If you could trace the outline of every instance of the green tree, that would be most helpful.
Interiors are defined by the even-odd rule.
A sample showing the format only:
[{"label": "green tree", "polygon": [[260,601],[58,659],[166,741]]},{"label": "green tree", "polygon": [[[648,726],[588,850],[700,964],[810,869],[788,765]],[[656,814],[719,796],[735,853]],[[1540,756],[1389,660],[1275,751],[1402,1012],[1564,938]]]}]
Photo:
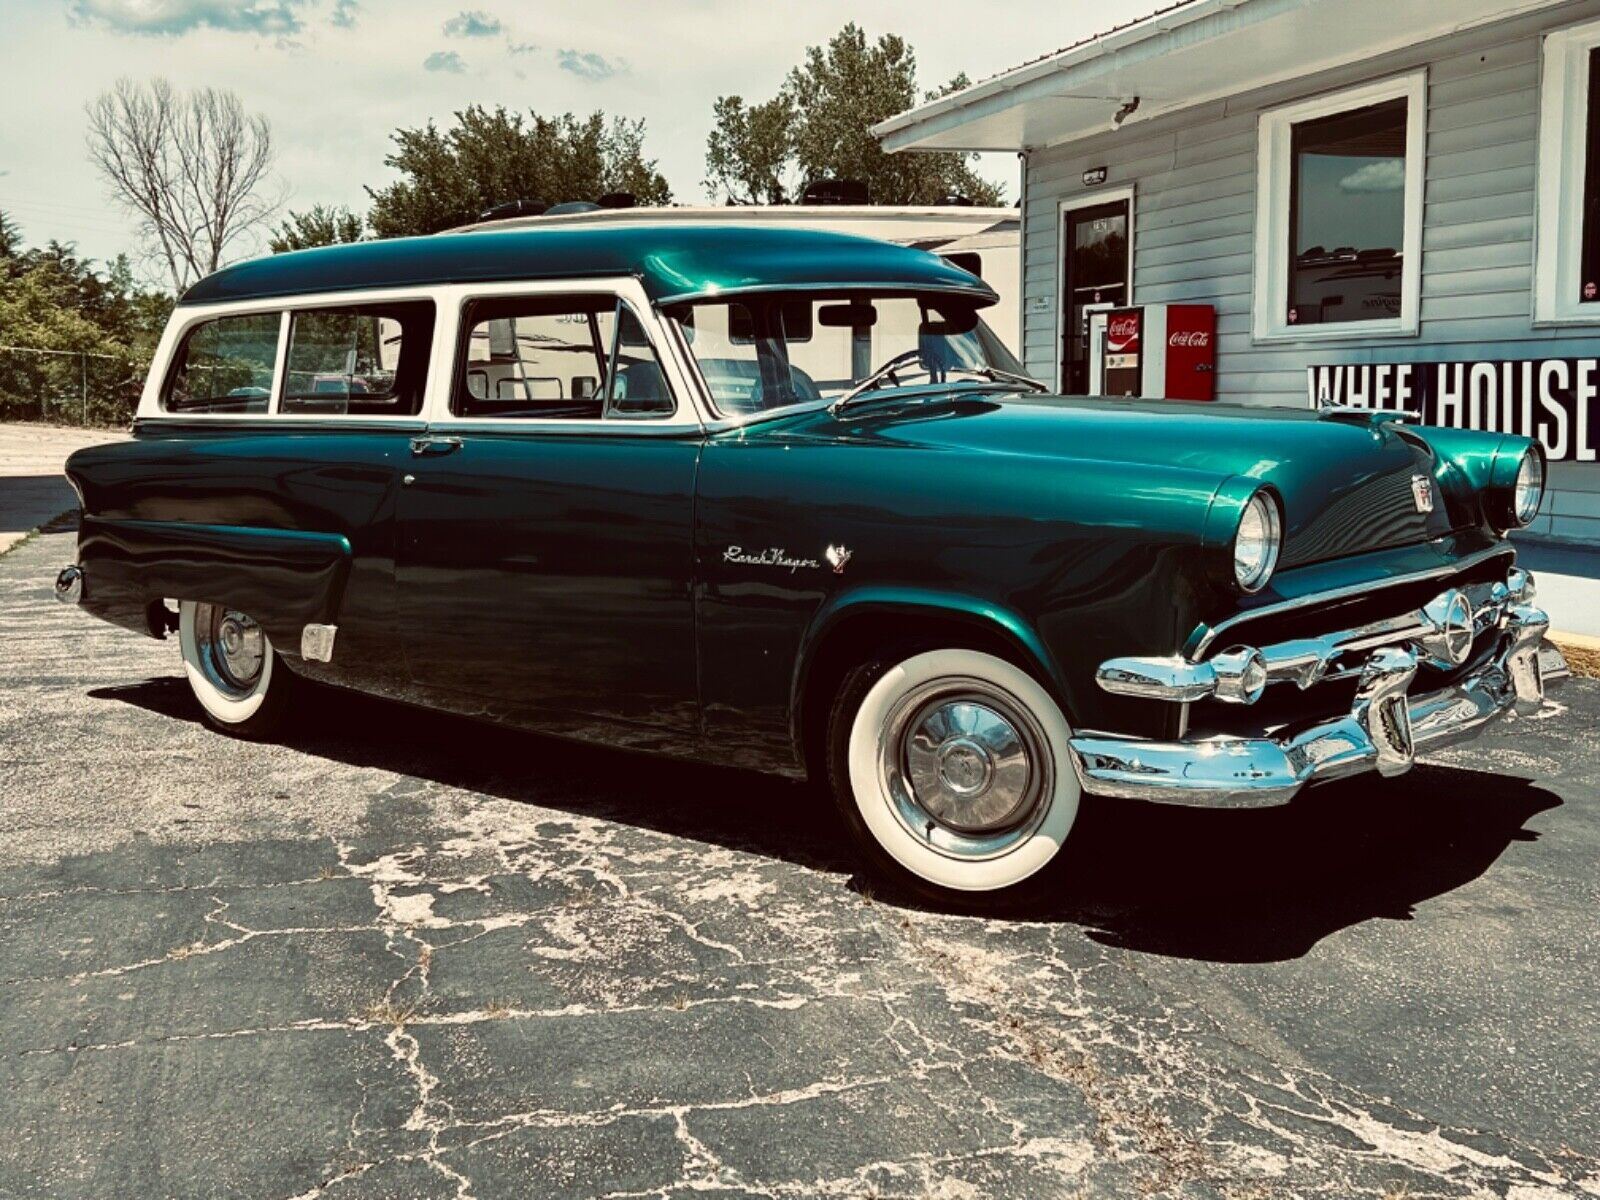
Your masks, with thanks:
[{"label": "green tree", "polygon": [[305,211],[291,211],[270,238],[269,243],[272,253],[277,253],[361,241],[364,235],[364,220],[344,206],[336,207],[318,204]]},{"label": "green tree", "polygon": [[0,272],[9,273],[13,265],[19,260],[22,244],[20,227],[0,209]]},{"label": "green tree", "polygon": [[[931,204],[950,194],[962,194],[979,204],[1001,204],[1001,189],[978,175],[972,165],[977,155],[957,153],[886,154],[870,131],[872,125],[915,105],[919,98],[914,50],[902,38],[886,34],[870,45],[863,29],[850,22],[824,47],[809,47],[801,64],[791,70],[776,98],[753,107],[737,96],[719,97],[714,107],[714,127],[707,144],[707,189],[734,202],[780,202],[794,191],[789,179],[849,178],[866,182],[873,204]],[[923,98],[932,99],[968,85],[962,74]]]},{"label": "green tree", "polygon": [[404,177],[383,189],[367,189],[373,202],[367,218],[374,234],[381,238],[432,233],[473,221],[486,209],[520,199],[555,202],[593,198],[612,191],[631,191],[642,203],[661,204],[672,198],[667,183],[643,152],[644,122],[617,118],[608,121],[599,111],[582,120],[569,113],[553,118],[473,106],[455,114],[456,126],[442,131],[431,122],[422,128],[398,129],[392,136],[396,149],[384,160]]},{"label": "green tree", "polygon": [[714,127],[708,139],[706,188],[714,195],[721,194],[735,204],[782,204],[794,199],[796,169],[794,159],[795,108],[787,91],[782,93],[765,103],[749,105],[739,96],[718,97],[714,105]]},{"label": "green tree", "polygon": [[132,415],[145,370],[172,308],[171,297],[139,287],[125,256],[119,256],[101,273],[69,244],[53,241],[41,248],[24,250],[13,226],[0,219],[0,345],[28,348],[0,352],[0,416],[82,418],[85,387],[88,391],[88,419],[110,424],[125,422]]}]

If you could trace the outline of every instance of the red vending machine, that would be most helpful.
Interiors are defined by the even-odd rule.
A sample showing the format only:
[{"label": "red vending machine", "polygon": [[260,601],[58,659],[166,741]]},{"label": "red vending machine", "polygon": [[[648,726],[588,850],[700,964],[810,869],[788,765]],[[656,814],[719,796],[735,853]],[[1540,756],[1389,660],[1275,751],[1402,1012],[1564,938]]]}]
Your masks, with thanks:
[{"label": "red vending machine", "polygon": [[1092,339],[1091,392],[1106,395],[1208,401],[1215,399],[1215,312],[1213,306],[1200,304],[1170,304],[1111,309],[1102,316],[1096,313],[1096,324],[1104,322],[1104,336]]}]

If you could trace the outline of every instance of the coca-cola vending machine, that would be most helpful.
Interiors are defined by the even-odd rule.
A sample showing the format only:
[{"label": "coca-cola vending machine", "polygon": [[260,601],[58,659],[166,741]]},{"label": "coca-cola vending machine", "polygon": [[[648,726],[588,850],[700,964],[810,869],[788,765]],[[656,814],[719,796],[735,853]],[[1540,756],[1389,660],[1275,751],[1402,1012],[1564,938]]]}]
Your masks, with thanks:
[{"label": "coca-cola vending machine", "polygon": [[1092,315],[1090,394],[1206,401],[1215,399],[1215,312],[1213,306],[1200,304],[1165,304],[1113,309]]}]

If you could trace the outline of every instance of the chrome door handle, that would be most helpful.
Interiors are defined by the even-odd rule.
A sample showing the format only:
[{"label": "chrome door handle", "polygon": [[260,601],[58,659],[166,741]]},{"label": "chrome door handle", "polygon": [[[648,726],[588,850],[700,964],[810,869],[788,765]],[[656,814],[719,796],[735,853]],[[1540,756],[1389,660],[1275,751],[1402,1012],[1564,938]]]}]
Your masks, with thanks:
[{"label": "chrome door handle", "polygon": [[439,437],[425,436],[412,439],[410,445],[412,456],[436,456],[450,454],[461,448],[463,443],[460,437]]}]

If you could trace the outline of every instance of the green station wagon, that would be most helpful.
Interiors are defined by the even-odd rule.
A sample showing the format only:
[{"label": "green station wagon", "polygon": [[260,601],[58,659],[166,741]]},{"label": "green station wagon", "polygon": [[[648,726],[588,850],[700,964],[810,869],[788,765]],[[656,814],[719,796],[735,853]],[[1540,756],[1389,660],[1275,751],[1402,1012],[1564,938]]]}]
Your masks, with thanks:
[{"label": "green station wagon", "polygon": [[1293,411],[1047,396],[980,320],[996,296],[978,279],[928,253],[864,239],[791,229],[639,226],[614,229],[521,229],[332,247],[248,262],[203,279],[182,298],[158,352],[129,442],[79,451],[66,468],[83,504],[77,559],[57,577],[57,595],[110,622],[160,638],[176,632],[187,676],[208,721],[233,735],[266,738],[291,714],[294,689],[313,679],[554,734],[825,781],[870,864],[922,892],[1005,890],[1041,870],[1069,837],[1082,793],[1217,807],[1282,804],[1308,784],[1361,772],[1404,773],[1418,751],[1470,736],[1506,712],[1532,713],[1566,668],[1505,534],[1533,520],[1542,497],[1543,451],[1523,437],[1415,427],[1404,414],[1358,410]]}]

